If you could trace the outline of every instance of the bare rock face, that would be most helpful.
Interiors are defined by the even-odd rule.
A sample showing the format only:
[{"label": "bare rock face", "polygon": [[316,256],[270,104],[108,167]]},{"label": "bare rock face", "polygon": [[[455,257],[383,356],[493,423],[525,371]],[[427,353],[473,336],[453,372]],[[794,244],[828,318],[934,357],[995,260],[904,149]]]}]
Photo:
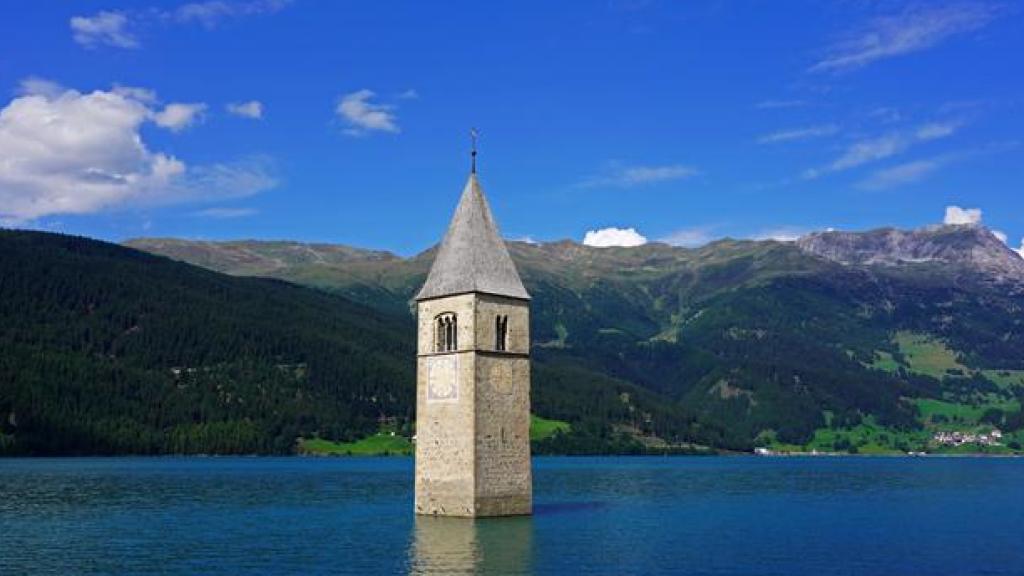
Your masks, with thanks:
[{"label": "bare rock face", "polygon": [[797,240],[798,247],[805,252],[847,265],[894,267],[911,264],[933,264],[950,268],[979,272],[998,282],[1024,284],[1024,258],[1007,246],[985,227],[976,225],[957,225],[932,227],[907,231],[889,228],[863,232],[824,232],[814,233]]}]

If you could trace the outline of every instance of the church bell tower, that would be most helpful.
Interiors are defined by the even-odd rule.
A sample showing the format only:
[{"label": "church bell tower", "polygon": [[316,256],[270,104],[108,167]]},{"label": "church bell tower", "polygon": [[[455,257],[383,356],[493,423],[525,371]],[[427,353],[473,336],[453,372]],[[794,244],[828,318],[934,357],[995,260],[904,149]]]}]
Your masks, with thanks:
[{"label": "church bell tower", "polygon": [[530,367],[529,298],[495,223],[476,174],[474,144],[473,167],[424,286],[416,297],[418,316],[417,403],[415,467],[415,508],[416,514],[475,517],[531,514],[532,508],[532,480],[529,437]]}]

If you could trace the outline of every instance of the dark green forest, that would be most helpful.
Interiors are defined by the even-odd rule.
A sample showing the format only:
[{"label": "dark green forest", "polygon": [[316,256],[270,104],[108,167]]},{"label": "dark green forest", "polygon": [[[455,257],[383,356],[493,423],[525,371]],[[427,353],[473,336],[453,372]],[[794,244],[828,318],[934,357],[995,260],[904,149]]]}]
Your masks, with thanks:
[{"label": "dark green forest", "polygon": [[388,316],[336,296],[274,280],[230,277],[107,243],[55,234],[0,231],[0,413],[3,417],[3,451],[15,454],[291,453],[296,437],[318,434],[341,439],[357,438],[376,430],[380,416],[412,417],[413,344],[410,319]]},{"label": "dark green forest", "polygon": [[[1024,425],[1020,407],[1024,392],[1024,296],[971,271],[941,266],[911,266],[879,270],[825,262],[780,243],[723,242],[693,251],[652,244],[638,249],[593,250],[569,243],[510,246],[531,296],[533,347],[532,411],[541,417],[568,422],[571,427],[533,444],[539,454],[652,453],[707,453],[709,449],[747,451],[762,445],[810,446],[827,450],[924,449],[935,430],[996,426],[1019,436]],[[347,442],[370,436],[383,427],[414,433],[414,325],[408,302],[429,268],[431,251],[410,260],[342,250],[336,261],[263,271],[248,259],[246,273],[279,279],[227,275],[138,250],[88,239],[38,232],[0,231],[0,451],[5,454],[290,454],[301,437]],[[217,246],[206,243],[202,255],[204,265],[229,273]],[[288,243],[274,243],[274,262],[287,261]],[[260,244],[252,243],[245,254],[259,254]]]},{"label": "dark green forest", "polygon": [[[409,314],[382,312],[334,295],[277,280],[228,276],[120,246],[77,237],[31,232],[0,231],[0,449],[6,454],[289,454],[300,436],[349,441],[374,433],[382,422],[396,423],[409,432],[414,418],[414,324]],[[566,441],[588,447],[587,452],[618,450],[607,438],[610,422],[631,419],[637,405],[655,414],[658,429],[684,435],[694,420],[680,409],[661,405],[661,399],[631,384],[611,380],[595,382],[570,366],[550,365],[536,369],[534,409],[584,424]],[[621,393],[632,393],[636,401],[623,404]]]}]

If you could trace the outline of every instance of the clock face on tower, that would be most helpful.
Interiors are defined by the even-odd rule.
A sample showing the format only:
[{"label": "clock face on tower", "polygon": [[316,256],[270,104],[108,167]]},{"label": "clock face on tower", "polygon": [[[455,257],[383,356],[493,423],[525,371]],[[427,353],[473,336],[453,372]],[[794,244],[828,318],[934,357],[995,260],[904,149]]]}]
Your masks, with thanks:
[{"label": "clock face on tower", "polygon": [[458,355],[448,355],[446,356],[435,356],[427,359],[427,402],[457,402],[459,398],[459,380]]}]

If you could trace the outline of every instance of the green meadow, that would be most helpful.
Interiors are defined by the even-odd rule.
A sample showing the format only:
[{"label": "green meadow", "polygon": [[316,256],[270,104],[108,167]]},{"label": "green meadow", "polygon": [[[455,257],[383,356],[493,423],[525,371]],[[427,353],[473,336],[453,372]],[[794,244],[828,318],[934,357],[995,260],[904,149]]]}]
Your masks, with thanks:
[{"label": "green meadow", "polygon": [[413,454],[413,444],[408,438],[388,432],[373,435],[354,442],[342,443],[316,438],[300,440],[297,452],[304,455],[327,456],[408,456]]},{"label": "green meadow", "polygon": [[878,350],[871,367],[893,373],[903,370],[944,381],[952,377],[984,376],[998,387],[1000,391],[981,394],[967,401],[950,398],[907,398],[917,409],[922,428],[917,430],[899,430],[878,425],[872,416],[865,417],[857,426],[818,428],[810,442],[803,445],[794,445],[777,442],[772,434],[763,436],[763,445],[780,452],[846,452],[862,454],[898,454],[910,452],[921,452],[953,454],[988,453],[996,454],[1013,453],[1016,449],[1009,447],[1024,445],[1024,431],[1005,434],[1000,446],[963,445],[959,446],[939,446],[931,439],[938,431],[987,432],[994,427],[984,421],[985,414],[993,410],[1011,413],[1021,410],[1021,403],[1006,392],[1018,386],[1024,386],[1024,371],[1012,370],[971,369],[962,363],[957,353],[941,341],[928,335],[901,330],[892,337],[893,351]]},{"label": "green meadow", "polygon": [[[390,430],[382,430],[376,434],[353,442],[336,442],[319,438],[301,439],[296,449],[301,455],[320,456],[409,456],[413,454],[414,445],[410,439]],[[531,414],[530,433],[531,441],[543,440],[550,437],[559,431],[569,432],[571,428],[570,424],[563,421],[544,418]]]},{"label": "green meadow", "polygon": [[530,440],[533,441],[543,440],[552,436],[559,431],[566,433],[570,431],[571,427],[569,423],[558,420],[547,419],[531,414],[530,435]]}]

